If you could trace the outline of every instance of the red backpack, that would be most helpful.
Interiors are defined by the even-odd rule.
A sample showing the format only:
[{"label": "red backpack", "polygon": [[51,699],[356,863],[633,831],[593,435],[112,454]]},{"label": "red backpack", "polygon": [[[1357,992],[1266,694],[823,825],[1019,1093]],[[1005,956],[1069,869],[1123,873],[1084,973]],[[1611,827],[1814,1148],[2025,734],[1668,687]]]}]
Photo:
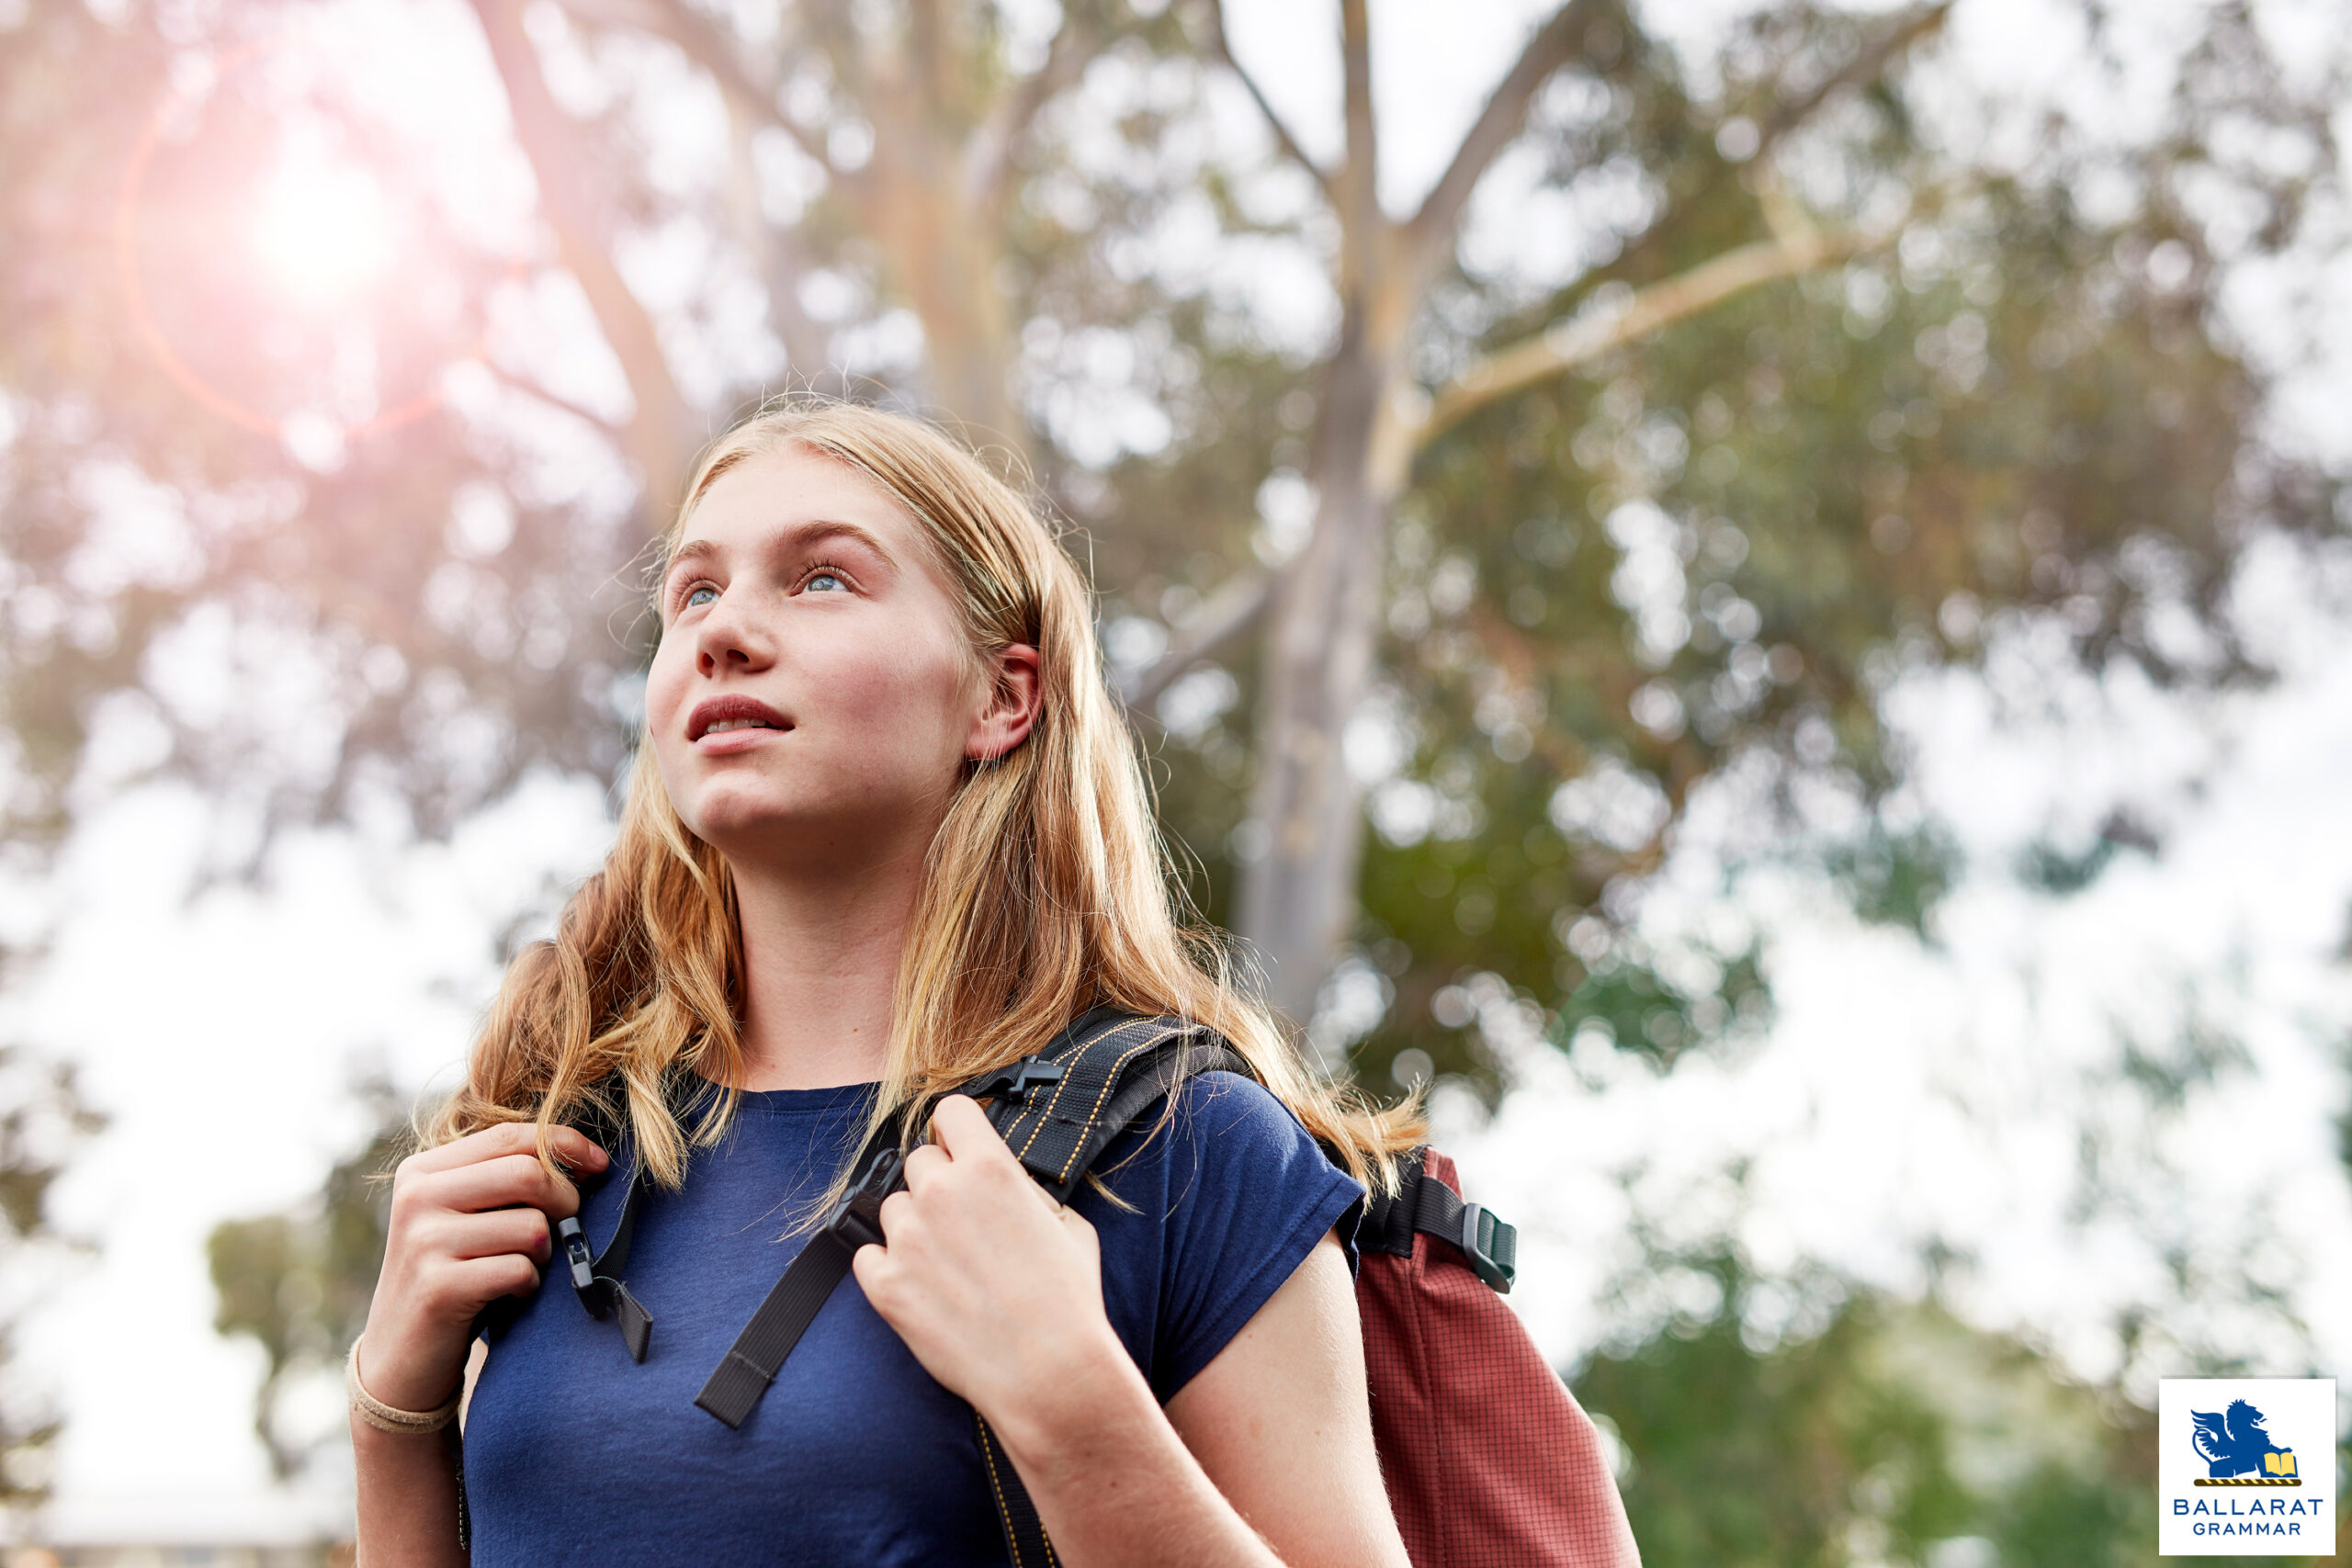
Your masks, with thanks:
[{"label": "red backpack", "polygon": [[[1357,1227],[1358,1292],[1375,1441],[1396,1517],[1414,1568],[1638,1568],[1639,1557],[1596,1429],[1498,1295],[1512,1283],[1515,1231],[1461,1196],[1452,1161],[1431,1149],[1406,1156],[1399,1195],[1368,1201]],[[1250,1075],[1250,1066],[1219,1036],[1194,1024],[1098,1009],[1075,1021],[1046,1050],[959,1088],[989,1104],[991,1121],[1039,1183],[1066,1201],[1104,1147],[1187,1078],[1216,1069]],[[733,1428],[746,1419],[862,1245],[881,1241],[877,1210],[901,1181],[896,1136],[884,1136],[859,1156],[865,1166],[849,1194],[797,1255],[705,1386],[695,1404]],[[594,1257],[575,1219],[557,1230],[582,1304],[595,1316],[615,1318],[634,1358],[643,1360],[652,1323],[622,1281],[639,1203],[634,1172],[610,1244]],[[1045,1568],[1057,1561],[1032,1504],[986,1422],[976,1419],[981,1453],[992,1475],[1013,1568]]]},{"label": "red backpack", "polygon": [[1596,1428],[1498,1293],[1509,1291],[1514,1271],[1516,1233],[1478,1205],[1462,1201],[1453,1163],[1432,1148],[1408,1156],[1400,1196],[1370,1202],[1356,1237],[1362,1260],[1357,1287],[1375,1438],[1396,1519],[1415,1568],[1636,1568],[1640,1557]]}]

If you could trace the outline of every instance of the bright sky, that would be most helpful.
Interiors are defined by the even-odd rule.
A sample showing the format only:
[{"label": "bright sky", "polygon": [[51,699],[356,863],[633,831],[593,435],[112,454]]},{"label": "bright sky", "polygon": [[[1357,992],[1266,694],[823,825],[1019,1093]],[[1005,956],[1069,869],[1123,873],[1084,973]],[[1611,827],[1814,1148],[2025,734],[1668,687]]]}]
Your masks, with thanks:
[{"label": "bright sky", "polygon": [[[2178,1242],[2223,1279],[2247,1269],[2283,1286],[2321,1337],[2309,1347],[2192,1303],[2169,1320],[2182,1339],[2352,1371],[2352,1321],[2319,1306],[2352,1299],[2352,1206],[2327,1122],[2346,1102],[2341,1045],[2352,1011],[2339,962],[2352,883],[2339,781],[2352,774],[2352,626],[2326,600],[2352,581],[2265,551],[2239,586],[2241,614],[2275,643],[2286,679],[2188,715],[2124,683],[2065,697],[2064,724],[2005,721],[1973,680],[1923,680],[1901,693],[1897,711],[1919,747],[1919,792],[1980,867],[1949,903],[1937,948],[1855,923],[1803,883],[1751,884],[1742,908],[1779,932],[1771,964],[1782,1016],[1767,1051],[1685,1066],[1663,1081],[1601,1054],[1517,1050],[1507,1008],[1489,1013],[1496,1047],[1517,1062],[1521,1088],[1491,1124],[1452,1102],[1447,1136],[1481,1193],[1527,1232],[1525,1282],[1512,1300],[1556,1357],[1582,1354],[1611,1325],[1600,1287],[1626,1258],[1631,1217],[1697,1228],[1732,1211],[1721,1170],[1735,1153],[1756,1160],[1739,1232],[1759,1261],[1823,1258],[1868,1280],[1916,1287],[1917,1240],[1940,1233],[1974,1258],[1954,1289],[1978,1318],[2034,1331],[2094,1376],[2113,1370],[2105,1312],[2122,1299],[2165,1299],[2150,1239]],[[595,863],[609,833],[601,787],[541,778],[437,847],[328,831],[282,844],[261,887],[198,884],[207,803],[175,788],[137,791],[90,818],[36,908],[57,933],[48,963],[0,1000],[0,1025],[81,1064],[86,1094],[113,1119],[58,1189],[59,1217],[103,1245],[25,1329],[25,1363],[53,1381],[69,1418],[49,1528],[60,1538],[290,1538],[343,1527],[344,1495],[275,1490],[246,1427],[259,1352],[214,1336],[201,1243],[216,1222],[299,1202],[365,1132],[347,1087],[371,1069],[413,1087],[448,1074],[492,987],[495,933]],[[1416,202],[1540,6],[1396,0],[1374,7],[1392,209]],[[2256,1067],[2226,1077],[2133,1156],[2176,1175],[2125,1195],[2124,1213],[2075,1229],[2064,1213],[2083,1117],[2110,1117],[2127,1145],[2141,1123],[2085,1087],[2112,1059],[2119,1020],[2160,1043],[2188,998],[2242,1034]],[[2000,872],[2075,791],[2127,781],[2172,813],[2162,860],[2125,859],[2086,894],[2064,903],[2026,897]],[[1312,148],[1335,144],[1338,75],[1317,5],[1234,7],[1236,42]],[[2303,358],[2285,414],[2308,441],[2324,439],[2352,377],[2345,311],[2254,306],[2242,329],[2280,360]],[[2058,80],[2016,81],[2021,62],[2063,61],[2064,50],[2016,47],[2050,30],[2043,0],[1962,0],[1951,70],[2030,96]],[[394,28],[401,0],[367,0],[356,11],[386,70],[416,81],[416,35]],[[1659,923],[1713,919],[1704,857],[1690,857],[1656,905]],[[435,59],[436,111],[480,127],[464,60]],[[1657,6],[1702,40],[1726,5]],[[2290,29],[2324,10],[2292,2],[2271,7]],[[2232,1251],[2257,1216],[2267,1238],[2246,1258]],[[335,1391],[319,1390],[317,1419],[338,1423]]]}]

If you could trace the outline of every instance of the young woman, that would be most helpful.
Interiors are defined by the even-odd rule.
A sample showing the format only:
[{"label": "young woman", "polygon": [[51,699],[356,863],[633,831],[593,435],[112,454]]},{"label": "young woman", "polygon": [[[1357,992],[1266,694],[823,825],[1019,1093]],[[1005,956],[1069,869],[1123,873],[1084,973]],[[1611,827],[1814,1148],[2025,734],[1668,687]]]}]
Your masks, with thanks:
[{"label": "young woman", "polygon": [[[1134,750],[1099,669],[1086,585],[1034,512],[966,451],[920,422],[842,403],[800,401],[762,412],[714,446],[666,542],[645,728],[616,848],[564,909],[558,935],[516,960],[458,1091],[396,1177],[385,1266],[353,1367],[360,1545],[368,1567],[466,1562],[447,1438],[400,1418],[454,1399],[485,1306],[524,1299],[490,1340],[469,1404],[462,1476],[475,1562],[1001,1563],[1007,1558],[972,1413],[997,1434],[1067,1564],[1404,1565],[1373,1449],[1349,1261],[1334,1225],[1417,1130],[1403,1118],[1353,1111],[1298,1069],[1266,1019],[1227,983],[1213,943],[1178,921]],[[1256,1070],[1196,1078],[1097,1164],[1104,1179],[1059,1207],[1024,1174],[973,1100],[941,1100],[869,1246],[740,1431],[695,1408],[695,1393],[790,1258],[855,1147],[896,1112],[1031,1052],[1098,1002],[1212,1025]],[[613,1233],[630,1161],[649,1174],[627,1277],[657,1325],[642,1365],[548,1272],[552,1223],[576,1213],[597,1247]],[[599,1109],[622,1133],[603,1148],[577,1128]]]}]

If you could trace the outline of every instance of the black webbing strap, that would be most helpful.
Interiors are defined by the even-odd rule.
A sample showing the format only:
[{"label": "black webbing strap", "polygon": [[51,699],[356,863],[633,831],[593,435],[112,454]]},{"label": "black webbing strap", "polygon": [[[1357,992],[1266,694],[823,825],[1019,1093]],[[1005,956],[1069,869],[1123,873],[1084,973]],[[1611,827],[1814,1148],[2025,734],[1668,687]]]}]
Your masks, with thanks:
[{"label": "black webbing strap", "polygon": [[1449,1187],[1424,1169],[1425,1150],[1416,1149],[1399,1161],[1399,1192],[1393,1197],[1376,1192],[1368,1199],[1356,1238],[1358,1250],[1411,1257],[1415,1235],[1427,1235],[1453,1247],[1479,1278],[1499,1293],[1508,1293],[1515,1279],[1516,1229],[1478,1204],[1465,1202]]},{"label": "black webbing strap", "polygon": [[1020,1478],[988,1424],[975,1413],[978,1450],[1001,1519],[1012,1568],[1042,1568],[1058,1563],[1040,1517]]},{"label": "black webbing strap", "polygon": [[839,1206],[802,1247],[754,1313],[696,1397],[695,1404],[735,1430],[748,1418],[809,1325],[849,1269],[858,1247],[882,1240],[877,1216],[881,1201],[901,1184],[897,1126],[884,1125],[860,1156],[865,1168]]},{"label": "black webbing strap", "polygon": [[767,1295],[696,1397],[695,1404],[731,1428],[739,1428],[754,1409],[786,1359],[850,1268],[854,1250],[828,1232],[812,1235]]},{"label": "black webbing strap", "polygon": [[1247,1063],[1216,1035],[1171,1018],[1140,1018],[1100,1008],[1078,1020],[1038,1056],[1059,1070],[1056,1080],[1012,1104],[1001,1104],[996,1122],[1008,1145],[1027,1170],[1060,1201],[1067,1201],[1095,1157],[1136,1116],[1183,1078],[1210,1069],[1249,1073]]},{"label": "black webbing strap", "polygon": [[[1033,1177],[1065,1202],[1107,1145],[1183,1082],[1204,1072],[1223,1070],[1250,1076],[1250,1065],[1220,1037],[1169,1018],[1143,1019],[1101,1008],[1078,1020],[1035,1059],[1058,1074],[1018,1099],[998,1100],[991,1118]],[[1001,1446],[976,1412],[980,1453],[1013,1568],[1057,1568],[1058,1562],[1033,1501]]]},{"label": "black webbing strap", "polygon": [[[1017,1134],[1034,1148],[1023,1167],[1064,1201],[1094,1157],[1112,1138],[1184,1078],[1209,1070],[1248,1071],[1247,1063],[1221,1041],[1170,1020],[1146,1020],[1097,1009],[1066,1028],[1044,1052],[972,1080],[956,1090],[991,1100],[991,1120],[1009,1139]],[[707,1381],[695,1404],[731,1428],[741,1428],[844,1275],[858,1247],[882,1240],[877,1213],[883,1201],[902,1184],[899,1127],[884,1127],[858,1157],[865,1167],[840,1204],[786,1269]],[[1010,1542],[1034,1537],[1029,1562],[1052,1561],[1026,1495],[999,1447],[989,1465]]]},{"label": "black webbing strap", "polygon": [[557,1244],[565,1255],[575,1292],[584,1309],[594,1318],[614,1317],[634,1360],[642,1363],[648,1352],[653,1318],[629,1291],[621,1275],[627,1265],[642,1201],[645,1178],[641,1160],[633,1159],[614,1234],[602,1252],[592,1255],[584,1232],[576,1215],[563,1219],[557,1225]]}]

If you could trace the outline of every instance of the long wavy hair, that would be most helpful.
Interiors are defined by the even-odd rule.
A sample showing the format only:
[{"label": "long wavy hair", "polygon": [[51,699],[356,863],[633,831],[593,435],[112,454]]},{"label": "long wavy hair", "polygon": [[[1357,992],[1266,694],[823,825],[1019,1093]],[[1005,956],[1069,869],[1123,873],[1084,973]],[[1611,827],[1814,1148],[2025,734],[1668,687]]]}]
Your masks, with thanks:
[{"label": "long wavy hair", "polygon": [[[718,478],[751,457],[790,444],[852,467],[897,500],[920,525],[954,593],[977,668],[1016,643],[1038,649],[1043,703],[1031,734],[1001,759],[966,764],[929,855],[895,984],[893,1021],[869,1133],[908,1107],[1039,1048],[1078,1013],[1098,1004],[1190,1020],[1215,1029],[1361,1181],[1393,1185],[1392,1156],[1421,1132],[1414,1108],[1380,1110],[1308,1070],[1238,976],[1226,942],[1184,906],[1155,822],[1134,739],[1103,676],[1087,583],[1037,512],[956,440],[910,417],[841,401],[800,397],[771,404],[724,434],[705,454],[661,547],[664,564],[700,499]],[[543,1159],[555,1124],[590,1120],[629,1135],[649,1173],[667,1187],[681,1182],[692,1148],[721,1138],[738,1104],[735,1090],[705,1096],[684,1125],[675,1108],[681,1073],[728,1087],[743,1077],[739,1013],[746,990],[733,881],[727,861],[681,820],[644,740],[639,741],[614,849],[563,908],[556,934],[517,955],[472,1050],[466,1082],[419,1127],[428,1145],[504,1122],[537,1121]]]}]

